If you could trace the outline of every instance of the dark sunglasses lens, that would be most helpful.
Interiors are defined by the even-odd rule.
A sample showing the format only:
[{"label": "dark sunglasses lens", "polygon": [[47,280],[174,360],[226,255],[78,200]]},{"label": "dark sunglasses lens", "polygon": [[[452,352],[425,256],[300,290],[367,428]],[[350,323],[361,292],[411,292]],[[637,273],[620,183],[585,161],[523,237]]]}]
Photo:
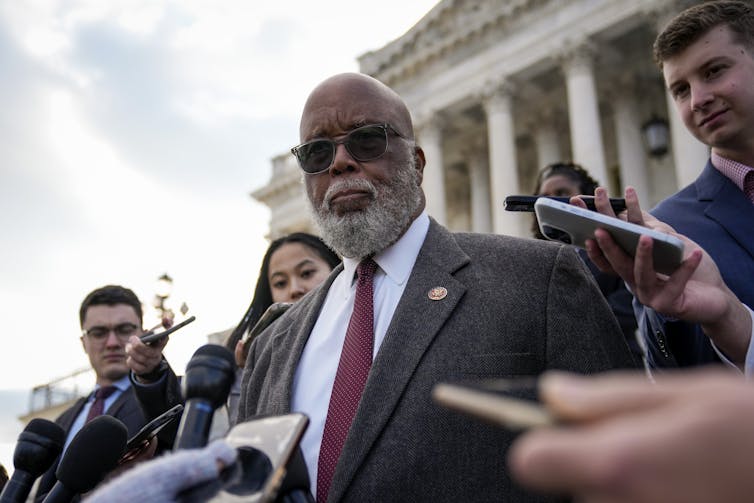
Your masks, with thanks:
[{"label": "dark sunglasses lens", "polygon": [[357,161],[366,161],[375,159],[383,155],[387,149],[387,138],[386,131],[380,127],[363,127],[350,133],[347,142],[348,149]]},{"label": "dark sunglasses lens", "polygon": [[298,148],[297,153],[303,170],[309,173],[316,173],[325,170],[331,165],[333,158],[333,144],[329,141],[322,140],[315,141],[305,144]]}]

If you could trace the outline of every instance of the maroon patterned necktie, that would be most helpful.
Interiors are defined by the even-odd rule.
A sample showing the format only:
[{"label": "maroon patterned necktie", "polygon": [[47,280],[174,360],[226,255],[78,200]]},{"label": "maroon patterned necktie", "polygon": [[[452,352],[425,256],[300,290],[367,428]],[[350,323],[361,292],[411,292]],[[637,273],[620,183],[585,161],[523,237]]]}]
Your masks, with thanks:
[{"label": "maroon patterned necktie", "polygon": [[373,278],[377,265],[371,258],[366,258],[357,267],[357,284],[353,311],[348,326],[332,391],[318,461],[317,486],[317,502],[326,502],[334,471],[348,432],[354,417],[365,385],[372,361],[374,330],[373,295]]},{"label": "maroon patterned necktie", "polygon": [[103,414],[104,412],[104,404],[107,398],[118,389],[114,386],[102,386],[95,391],[95,399],[87,415],[86,422],[87,423],[94,418]]}]

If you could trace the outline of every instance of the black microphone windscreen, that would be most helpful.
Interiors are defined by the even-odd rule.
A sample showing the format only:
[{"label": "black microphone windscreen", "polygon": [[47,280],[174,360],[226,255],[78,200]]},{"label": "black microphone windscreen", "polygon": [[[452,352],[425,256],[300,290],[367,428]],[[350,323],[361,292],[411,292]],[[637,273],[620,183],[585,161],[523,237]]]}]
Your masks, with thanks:
[{"label": "black microphone windscreen", "polygon": [[39,417],[31,420],[19,436],[18,442],[14,451],[13,462],[15,469],[25,471],[35,476],[39,476],[49,468],[62,450],[65,440],[65,433],[61,426],[51,421]]},{"label": "black microphone windscreen", "polygon": [[205,356],[218,357],[223,359],[227,361],[232,364],[234,364],[234,356],[228,349],[223,346],[216,344],[205,344],[197,349],[193,355],[192,354],[192,359],[201,356]]},{"label": "black microphone windscreen", "polygon": [[226,347],[215,344],[207,344],[197,349],[187,364],[185,374],[181,383],[184,399],[188,401],[194,398],[198,398],[209,401],[214,409],[225,403],[235,377],[235,370],[236,366],[234,356]]},{"label": "black microphone windscreen", "polygon": [[56,472],[57,479],[68,488],[79,494],[87,492],[94,488],[106,475],[116,467],[120,458],[125,452],[128,434],[126,426],[120,420],[108,415],[103,415],[95,418],[85,425],[74,437],[60,462]]}]

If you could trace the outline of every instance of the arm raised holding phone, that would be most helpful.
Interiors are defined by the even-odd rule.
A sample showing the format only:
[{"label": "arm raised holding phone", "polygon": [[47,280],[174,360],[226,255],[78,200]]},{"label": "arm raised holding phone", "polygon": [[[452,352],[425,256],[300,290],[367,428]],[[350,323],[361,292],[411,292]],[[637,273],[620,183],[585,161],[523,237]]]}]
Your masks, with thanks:
[{"label": "arm raised holding phone", "polygon": [[[752,315],[727,286],[723,280],[715,263],[701,247],[687,237],[677,233],[668,225],[658,220],[648,213],[642,211],[635,190],[629,186],[625,193],[627,211],[621,213],[618,218],[675,236],[684,242],[684,262],[670,276],[661,274],[656,270],[652,258],[653,240],[647,236],[640,237],[634,257],[622,250],[608,232],[603,229],[595,230],[595,239],[586,241],[586,248],[590,258],[601,270],[619,275],[627,284],[641,304],[651,308],[665,316],[699,324],[704,332],[719,349],[737,366],[742,367],[746,359],[752,334]],[[595,205],[598,212],[615,217],[604,188],[598,188],[595,193]],[[575,196],[570,201],[581,208],[586,206]]]}]

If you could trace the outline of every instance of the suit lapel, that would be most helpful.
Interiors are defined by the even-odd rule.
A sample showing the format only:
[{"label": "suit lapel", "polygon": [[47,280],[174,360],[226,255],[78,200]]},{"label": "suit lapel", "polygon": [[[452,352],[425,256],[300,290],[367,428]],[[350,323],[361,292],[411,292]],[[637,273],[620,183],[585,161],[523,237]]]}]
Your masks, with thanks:
[{"label": "suit lapel", "polygon": [[88,395],[78,399],[74,404],[69,410],[61,416],[57,422],[63,428],[67,435],[71,428],[73,423],[80,413],[84,405],[90,396]]},{"label": "suit lapel", "polygon": [[696,183],[700,201],[711,201],[705,211],[706,215],[717,222],[724,229],[754,258],[754,235],[751,231],[754,225],[741,225],[741,221],[754,222],[754,206],[737,186],[708,163],[703,174]]},{"label": "suit lapel", "polygon": [[[423,355],[466,291],[466,286],[454,278],[452,274],[469,262],[469,258],[458,246],[451,234],[432,220],[429,231],[380,349],[371,368],[364,393],[336,468],[330,490],[329,501],[338,501],[343,495],[372,446],[388,422]],[[447,295],[440,301],[430,300],[428,294],[431,289],[438,286],[447,289]]]},{"label": "suit lapel", "polygon": [[117,418],[119,417],[119,414],[128,401],[131,396],[133,392],[131,386],[130,386],[123,391],[122,391],[115,401],[104,413]]},{"label": "suit lapel", "polygon": [[293,382],[296,370],[305,345],[310,335],[331,285],[336,277],[342,270],[342,264],[336,267],[322,286],[311,292],[311,297],[301,300],[290,310],[293,315],[303,323],[283,324],[275,330],[276,324],[272,326],[273,333],[271,337],[271,357],[268,375],[274,377],[267,380],[269,387],[265,392],[263,399],[266,412],[274,415],[286,414],[290,412],[292,396]]}]

